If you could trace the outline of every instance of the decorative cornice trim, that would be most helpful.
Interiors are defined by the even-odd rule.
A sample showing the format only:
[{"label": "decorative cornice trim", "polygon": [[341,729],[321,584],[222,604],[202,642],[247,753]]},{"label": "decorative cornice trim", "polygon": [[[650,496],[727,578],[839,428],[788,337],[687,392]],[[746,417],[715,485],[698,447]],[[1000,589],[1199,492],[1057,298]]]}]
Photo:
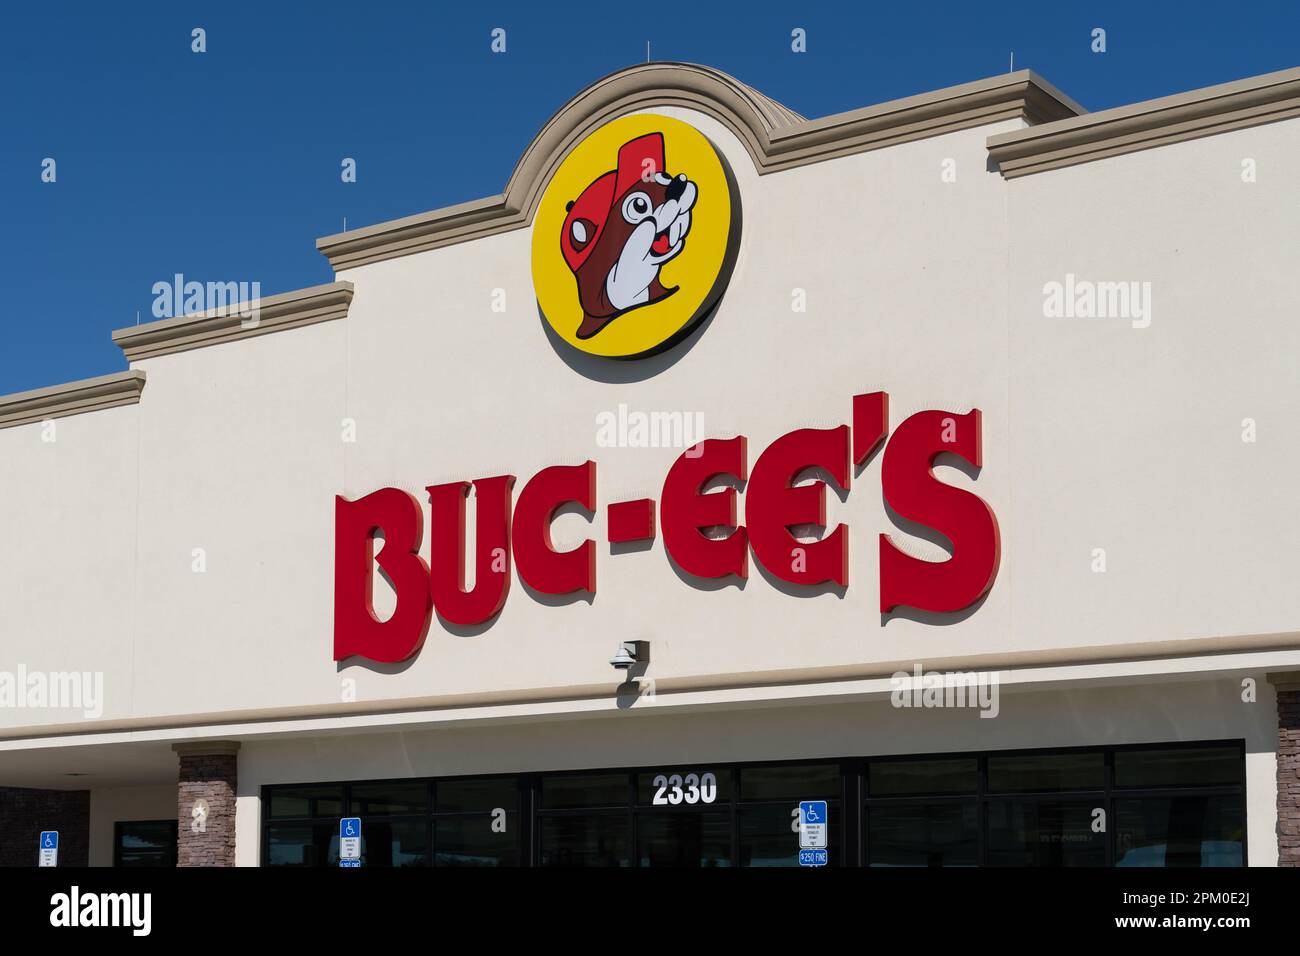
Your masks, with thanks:
[{"label": "decorative cornice trim", "polygon": [[[242,732],[240,727],[284,721],[364,717],[426,710],[465,715],[472,720],[476,708],[593,702],[605,705],[613,703],[609,683],[530,689],[516,689],[378,700],[361,709],[355,702],[106,719],[59,724],[0,727],[0,745],[7,741],[43,741],[40,746],[54,745],[54,738],[126,732],[139,733],[211,727],[213,736]],[[995,671],[1097,664],[1117,664],[1206,659],[1206,670],[1222,676],[1222,655],[1300,650],[1300,632],[1171,639],[1132,644],[1094,645],[964,655],[923,660],[927,671]],[[667,699],[669,695],[876,679],[884,681],[900,670],[910,672],[916,660],[664,677],[656,679],[656,693]],[[1169,676],[1186,675],[1183,670],[1168,670]]]},{"label": "decorative cornice trim", "polygon": [[138,403],[147,378],[143,370],[130,370],[98,377],[86,379],[0,396],[0,428],[12,427],[99,410]]},{"label": "decorative cornice trim", "polygon": [[563,158],[585,135],[615,116],[653,107],[685,107],[710,115],[729,128],[745,146],[760,175],[1009,119],[1043,122],[1081,113],[1082,108],[1030,71],[1021,71],[810,121],[721,71],[693,64],[655,63],[635,66],[606,76],[582,91],[557,112],[526,148],[502,194],[317,239],[317,247],[338,271],[525,227],[531,222],[546,183]]},{"label": "decorative cornice trim", "polygon": [[[346,317],[353,294],[353,284],[348,282],[335,282],[228,306],[202,313],[157,321],[113,331],[112,338],[131,362],[163,355],[266,334]],[[256,308],[256,322],[250,320],[249,313]]]},{"label": "decorative cornice trim", "polygon": [[1300,68],[1295,68],[1049,123],[1023,130],[990,136],[987,143],[990,156],[1008,179],[1300,116]]}]

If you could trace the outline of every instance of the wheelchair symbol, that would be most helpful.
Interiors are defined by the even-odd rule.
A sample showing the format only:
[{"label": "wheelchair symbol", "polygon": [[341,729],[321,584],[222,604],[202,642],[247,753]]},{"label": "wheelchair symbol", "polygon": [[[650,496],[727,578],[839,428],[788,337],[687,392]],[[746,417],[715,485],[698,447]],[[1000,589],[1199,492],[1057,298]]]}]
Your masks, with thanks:
[{"label": "wheelchair symbol", "polygon": [[809,806],[805,812],[807,822],[812,823],[820,822],[820,818],[815,807]]},{"label": "wheelchair symbol", "polygon": [[53,838],[52,834],[47,834],[45,840],[44,846],[47,848],[52,848],[54,844],[53,843]]}]

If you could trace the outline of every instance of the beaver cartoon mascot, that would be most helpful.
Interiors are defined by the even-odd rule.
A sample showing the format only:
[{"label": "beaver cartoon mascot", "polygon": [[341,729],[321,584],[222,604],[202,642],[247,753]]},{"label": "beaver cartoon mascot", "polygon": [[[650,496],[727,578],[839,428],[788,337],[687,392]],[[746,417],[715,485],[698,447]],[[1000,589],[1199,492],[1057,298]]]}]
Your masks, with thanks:
[{"label": "beaver cartoon mascot", "polygon": [[618,151],[617,168],[598,177],[568,206],[561,237],[562,254],[576,278],[583,318],[576,334],[579,339],[590,339],[623,313],[661,300],[677,291],[677,287],[665,288],[658,277],[662,266],[682,252],[699,190],[683,173],[672,177],[665,170],[663,133],[642,135],[624,144]]}]

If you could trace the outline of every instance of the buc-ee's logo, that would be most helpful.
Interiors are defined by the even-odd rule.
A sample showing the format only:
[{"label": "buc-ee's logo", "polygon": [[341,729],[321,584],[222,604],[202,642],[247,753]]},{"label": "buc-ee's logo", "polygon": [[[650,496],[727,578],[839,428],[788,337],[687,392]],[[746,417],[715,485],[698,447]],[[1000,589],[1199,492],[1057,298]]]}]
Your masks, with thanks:
[{"label": "buc-ee's logo", "polygon": [[540,311],[556,334],[571,346],[590,354],[614,358],[635,358],[666,349],[686,336],[719,300],[734,264],[740,231],[740,207],[734,180],[722,156],[702,133],[680,120],[648,114],[618,118],[591,133],[570,152],[553,175],[535,217],[532,247],[532,274]]}]

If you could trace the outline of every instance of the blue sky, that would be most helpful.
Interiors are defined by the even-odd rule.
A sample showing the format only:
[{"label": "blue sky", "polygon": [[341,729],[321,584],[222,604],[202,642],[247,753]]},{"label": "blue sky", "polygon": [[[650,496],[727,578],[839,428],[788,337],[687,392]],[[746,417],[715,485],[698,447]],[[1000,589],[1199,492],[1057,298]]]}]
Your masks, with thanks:
[{"label": "blue sky", "polygon": [[[725,70],[810,118],[1006,72],[1010,53],[1092,111],[1300,64],[1300,3],[1032,2],[880,4],[871,2],[747,3],[495,3],[172,2],[5,4],[0,21],[0,394],[126,368],[110,330],[152,318],[153,284],[179,272],[196,280],[260,281],[264,295],[330,281],[328,262],[313,248],[316,237],[356,227],[499,192],[531,136],[569,97],[598,77],[644,59],[647,39],[654,59],[700,62]],[[340,182],[341,158],[357,159],[358,182]],[[49,156],[57,161],[57,183],[41,183],[41,162]],[[492,28],[507,30],[505,55],[489,52]],[[808,53],[790,52],[790,31],[807,30]],[[1107,29],[1107,53],[1090,52],[1092,28]],[[191,53],[191,29],[207,30],[208,52]]]}]

